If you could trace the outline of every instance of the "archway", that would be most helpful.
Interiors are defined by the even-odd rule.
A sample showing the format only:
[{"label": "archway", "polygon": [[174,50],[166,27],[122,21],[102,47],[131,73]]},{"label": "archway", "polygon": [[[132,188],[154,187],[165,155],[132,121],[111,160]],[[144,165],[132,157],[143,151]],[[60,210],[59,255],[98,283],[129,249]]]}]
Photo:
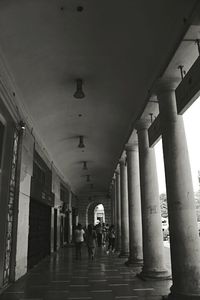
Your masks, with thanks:
[{"label": "archway", "polygon": [[102,197],[95,198],[97,199],[93,199],[89,201],[85,199],[85,202],[84,200],[80,202],[80,204],[78,208],[79,214],[79,222],[84,225],[88,226],[88,224],[95,224],[94,215],[94,213],[95,207],[101,204],[102,204],[104,208],[105,218],[105,223],[110,225],[112,223],[111,216],[111,200],[110,198]]},{"label": "archway", "polygon": [[[96,201],[94,201],[90,203],[87,208],[86,213],[86,224],[89,225],[87,224],[91,224],[95,225],[95,208],[102,204]],[[97,213],[97,208],[96,211]]]},{"label": "archway", "polygon": [[105,223],[105,215],[104,206],[101,204],[97,205],[94,209],[94,225],[101,223],[101,224],[104,223]]}]

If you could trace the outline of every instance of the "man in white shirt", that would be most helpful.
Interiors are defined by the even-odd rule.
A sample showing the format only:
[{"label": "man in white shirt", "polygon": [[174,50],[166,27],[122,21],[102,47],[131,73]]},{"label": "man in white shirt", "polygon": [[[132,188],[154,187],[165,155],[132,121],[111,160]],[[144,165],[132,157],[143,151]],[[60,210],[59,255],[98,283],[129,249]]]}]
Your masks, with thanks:
[{"label": "man in white shirt", "polygon": [[82,228],[82,226],[80,223],[77,225],[77,229],[76,227],[74,235],[75,239],[75,243],[76,255],[76,259],[81,259],[81,251],[82,245],[84,241],[84,236],[85,232]]}]

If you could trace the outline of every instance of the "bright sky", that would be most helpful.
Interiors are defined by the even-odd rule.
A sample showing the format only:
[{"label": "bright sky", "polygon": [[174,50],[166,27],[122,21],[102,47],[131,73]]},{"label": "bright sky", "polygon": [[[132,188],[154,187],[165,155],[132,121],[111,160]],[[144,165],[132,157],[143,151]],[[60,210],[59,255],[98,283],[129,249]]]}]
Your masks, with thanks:
[{"label": "bright sky", "polygon": [[[192,176],[194,191],[199,191],[198,174],[198,170],[200,170],[200,136],[199,132],[200,126],[200,98],[198,98],[183,115],[184,122],[187,142],[191,167]],[[164,166],[163,162],[162,147],[162,141],[160,140],[155,147],[156,159],[158,176],[159,180],[159,190],[160,194],[166,192],[165,183]]]}]

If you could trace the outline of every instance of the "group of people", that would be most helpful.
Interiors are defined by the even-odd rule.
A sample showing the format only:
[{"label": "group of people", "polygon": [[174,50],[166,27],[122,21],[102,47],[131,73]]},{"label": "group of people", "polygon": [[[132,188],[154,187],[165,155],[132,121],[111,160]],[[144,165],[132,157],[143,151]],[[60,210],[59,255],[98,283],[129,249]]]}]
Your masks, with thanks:
[{"label": "group of people", "polygon": [[95,253],[96,245],[99,247],[108,245],[107,247],[107,251],[105,252],[109,253],[109,251],[114,251],[115,247],[115,232],[114,225],[109,226],[104,224],[99,223],[95,227],[91,224],[88,225],[87,229],[83,229],[82,225],[79,223],[76,228],[74,233],[74,237],[76,254],[76,259],[81,259],[81,249],[84,242],[86,243],[88,249],[88,253],[89,259],[93,260],[94,258]]}]

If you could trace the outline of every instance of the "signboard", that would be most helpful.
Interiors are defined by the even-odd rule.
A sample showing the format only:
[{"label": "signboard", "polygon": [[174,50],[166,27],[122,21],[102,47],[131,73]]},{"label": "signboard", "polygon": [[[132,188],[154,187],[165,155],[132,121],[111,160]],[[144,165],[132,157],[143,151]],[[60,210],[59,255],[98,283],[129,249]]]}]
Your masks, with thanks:
[{"label": "signboard", "polygon": [[183,114],[192,103],[199,97],[200,93],[200,56],[199,56],[188,72],[183,79],[179,85],[176,89],[175,94],[176,92],[177,110],[178,114]]},{"label": "signboard", "polygon": [[149,146],[152,147],[158,142],[161,136],[160,119],[160,115],[157,116],[157,117],[151,125],[148,130],[149,142]]}]

